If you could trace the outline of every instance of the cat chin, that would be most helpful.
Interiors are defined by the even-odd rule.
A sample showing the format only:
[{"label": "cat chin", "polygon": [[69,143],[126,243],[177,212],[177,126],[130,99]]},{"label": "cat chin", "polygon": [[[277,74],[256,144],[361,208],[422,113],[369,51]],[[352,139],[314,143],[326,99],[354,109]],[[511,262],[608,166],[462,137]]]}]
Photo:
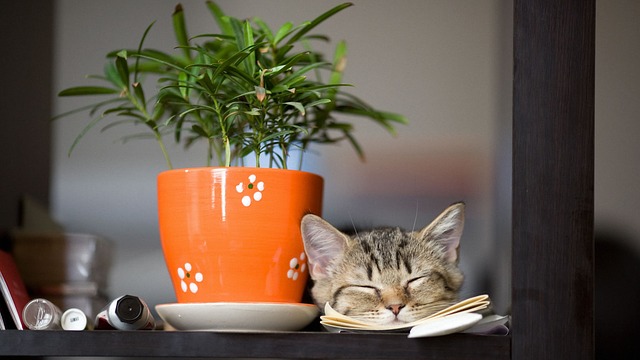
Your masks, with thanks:
[{"label": "cat chin", "polygon": [[[392,315],[391,315],[387,317],[381,317],[376,319],[366,318],[361,318],[360,320],[367,322],[373,323],[377,325],[402,325],[412,321],[403,321]],[[356,318],[358,317],[353,317]]]},{"label": "cat chin", "polygon": [[381,325],[393,325],[391,326],[399,325],[403,325],[408,323],[409,322],[402,321],[396,318],[396,319]]}]

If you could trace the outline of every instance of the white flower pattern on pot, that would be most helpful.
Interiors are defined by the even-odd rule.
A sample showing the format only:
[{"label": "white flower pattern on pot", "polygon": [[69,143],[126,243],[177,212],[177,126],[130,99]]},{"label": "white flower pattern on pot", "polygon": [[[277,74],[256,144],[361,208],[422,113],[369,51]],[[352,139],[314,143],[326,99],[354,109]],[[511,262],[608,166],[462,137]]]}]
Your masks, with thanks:
[{"label": "white flower pattern on pot", "polygon": [[184,264],[184,268],[179,267],[177,271],[178,275],[181,280],[181,288],[184,293],[188,290],[195,294],[198,290],[198,283],[201,283],[203,281],[204,277],[202,273],[198,272],[192,275],[192,265],[188,262]]},{"label": "white flower pattern on pot", "polygon": [[246,190],[254,192],[250,195],[243,196],[241,200],[242,204],[246,207],[250,206],[253,201],[260,201],[262,198],[262,193],[265,189],[265,185],[263,181],[256,182],[257,178],[256,175],[252,174],[248,178],[249,181],[245,189],[244,181],[236,185],[236,191],[242,194]]},{"label": "white flower pattern on pot", "polygon": [[299,278],[299,273],[303,273],[306,269],[306,256],[303,251],[298,258],[295,257],[291,259],[289,264],[290,268],[287,273],[287,277],[295,281]]}]

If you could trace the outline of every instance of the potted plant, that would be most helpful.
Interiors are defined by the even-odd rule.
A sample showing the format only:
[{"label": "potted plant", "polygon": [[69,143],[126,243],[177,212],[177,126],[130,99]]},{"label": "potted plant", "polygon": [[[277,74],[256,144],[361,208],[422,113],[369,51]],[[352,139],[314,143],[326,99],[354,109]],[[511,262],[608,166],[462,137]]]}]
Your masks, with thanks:
[{"label": "potted plant", "polygon": [[[342,83],[347,44],[338,42],[332,60],[312,48],[313,41],[329,41],[328,36],[310,33],[321,23],[352,4],[347,3],[336,6],[313,20],[296,26],[289,22],[274,30],[260,19],[242,20],[226,15],[215,3],[208,1],[206,5],[216,22],[220,32],[188,36],[182,5],[177,5],[173,14],[174,33],[177,41],[174,53],[144,48],[144,42],[153,24],[146,29],[136,49],[123,49],[109,53],[104,76],[92,76],[107,85],[77,86],[59,92],[60,96],[103,95],[106,99],[58,116],[62,117],[80,111],[88,111],[93,118],[81,131],[70,148],[70,153],[85,133],[107,118],[115,119],[103,128],[140,123],[148,130],[145,134],[134,133],[126,138],[151,137],[157,141],[169,169],[158,175],[159,226],[163,251],[178,302],[252,301],[257,302],[300,302],[307,276],[299,223],[305,213],[321,213],[323,179],[316,174],[290,169],[290,156],[297,153],[299,160],[310,145],[349,142],[360,157],[363,153],[353,134],[353,124],[335,116],[341,114],[363,117],[374,121],[393,133],[395,124],[404,124],[407,120],[401,115],[377,110],[344,90],[350,85]],[[207,143],[203,167],[174,169],[165,145],[168,138],[188,147],[197,142]],[[246,158],[254,158],[255,165],[245,166]]]}]

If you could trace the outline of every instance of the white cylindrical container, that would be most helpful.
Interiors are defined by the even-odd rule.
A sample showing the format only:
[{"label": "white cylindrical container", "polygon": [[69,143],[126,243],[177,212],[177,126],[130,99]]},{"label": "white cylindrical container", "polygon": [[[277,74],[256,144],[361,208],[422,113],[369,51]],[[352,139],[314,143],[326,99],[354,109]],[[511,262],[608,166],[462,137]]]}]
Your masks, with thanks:
[{"label": "white cylindrical container", "polygon": [[85,330],[87,326],[87,318],[85,314],[82,310],[75,308],[70,308],[63,313],[61,317],[61,325],[62,329],[67,330],[76,331]]},{"label": "white cylindrical container", "polygon": [[94,329],[99,330],[113,329],[120,330],[151,330],[155,328],[155,320],[152,315],[148,306],[142,299],[136,296],[128,295],[124,295],[111,301],[96,317]]}]

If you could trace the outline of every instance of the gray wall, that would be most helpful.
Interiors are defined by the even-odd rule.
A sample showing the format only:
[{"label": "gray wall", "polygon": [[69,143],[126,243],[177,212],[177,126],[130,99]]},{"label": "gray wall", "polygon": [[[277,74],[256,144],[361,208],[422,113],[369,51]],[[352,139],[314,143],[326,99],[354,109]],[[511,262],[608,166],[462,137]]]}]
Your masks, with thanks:
[{"label": "gray wall", "polygon": [[634,1],[597,1],[596,26],[596,100],[595,104],[596,126],[596,139],[595,214],[597,227],[603,231],[615,234],[628,244],[635,252],[640,252],[640,142],[638,138],[640,134],[640,29],[640,2]]}]

